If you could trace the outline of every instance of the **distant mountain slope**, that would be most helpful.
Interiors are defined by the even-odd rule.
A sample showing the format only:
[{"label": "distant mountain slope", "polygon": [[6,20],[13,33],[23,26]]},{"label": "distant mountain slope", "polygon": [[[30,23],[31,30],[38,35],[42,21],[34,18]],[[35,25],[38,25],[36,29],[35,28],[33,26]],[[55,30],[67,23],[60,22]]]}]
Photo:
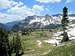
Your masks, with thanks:
[{"label": "distant mountain slope", "polygon": [[53,20],[51,16],[47,15],[45,16],[29,16],[25,18],[25,19],[21,21],[16,25],[13,26],[13,28],[21,29],[22,28],[43,28],[47,25],[56,23],[55,22],[54,18]]},{"label": "distant mountain slope", "polygon": [[69,14],[70,17],[75,17],[75,14]]},{"label": "distant mountain slope", "polygon": [[8,30],[12,30],[11,29],[13,26],[18,24],[19,22],[20,21],[15,21],[13,22],[9,22],[5,24],[7,26]]},{"label": "distant mountain slope", "polygon": [[[33,15],[35,16],[29,16],[24,19],[20,21],[9,22],[5,24],[4,28],[11,30],[12,29],[17,29],[30,28],[55,28],[60,26],[62,17],[62,14],[56,14],[51,16],[47,14],[48,15],[43,16],[39,16]],[[69,21],[70,19],[72,23],[75,23],[75,14],[70,14],[69,17]],[[1,27],[3,27],[2,25]]]},{"label": "distant mountain slope", "polygon": [[0,24],[0,28],[8,29],[7,28],[7,26],[1,23]]}]

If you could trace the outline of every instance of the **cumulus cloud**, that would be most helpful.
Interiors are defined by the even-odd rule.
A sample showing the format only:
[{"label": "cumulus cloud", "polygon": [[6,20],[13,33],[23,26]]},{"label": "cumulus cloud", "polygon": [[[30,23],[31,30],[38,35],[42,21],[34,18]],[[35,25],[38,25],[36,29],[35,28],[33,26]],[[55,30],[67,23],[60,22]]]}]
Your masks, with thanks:
[{"label": "cumulus cloud", "polygon": [[36,15],[40,14],[41,11],[44,11],[44,7],[43,6],[35,5],[31,8],[27,7],[26,5],[21,2],[16,2],[12,0],[0,0],[0,8],[4,8],[4,9],[8,8],[9,9],[5,11],[7,12],[5,13],[0,12],[0,23],[5,23],[13,21],[25,19],[25,17],[29,16]]},{"label": "cumulus cloud", "polygon": [[27,7],[21,2],[16,2],[12,0],[0,0],[0,8],[8,9],[7,8],[9,9],[5,11],[7,12],[5,13],[0,12],[0,23],[5,23],[13,21],[25,19],[26,16],[30,16],[34,14],[32,10],[33,9],[31,9]]},{"label": "cumulus cloud", "polygon": [[32,8],[32,10],[35,14],[36,15],[41,15],[42,12],[44,12],[44,8],[45,10],[44,6],[36,5],[35,4]]},{"label": "cumulus cloud", "polygon": [[7,14],[3,13],[0,12],[0,23],[3,23],[10,22],[11,19],[10,18],[11,16]]},{"label": "cumulus cloud", "polygon": [[33,11],[29,8],[25,6],[22,6],[18,7],[20,6],[17,6],[13,7],[9,10],[8,11],[9,14],[12,14],[22,16],[20,15],[29,16],[34,15]]},{"label": "cumulus cloud", "polygon": [[50,3],[61,2],[61,0],[35,0],[42,3]]},{"label": "cumulus cloud", "polygon": [[15,21],[22,20],[23,18],[24,17],[12,14],[0,13],[0,23],[5,23]]},{"label": "cumulus cloud", "polygon": [[43,11],[44,10],[44,6],[36,5],[34,5],[32,9],[36,11]]},{"label": "cumulus cloud", "polygon": [[10,8],[14,5],[18,3],[11,0],[0,0],[0,7],[3,8]]},{"label": "cumulus cloud", "polygon": [[75,1],[73,0],[67,0],[66,3],[69,3]]}]

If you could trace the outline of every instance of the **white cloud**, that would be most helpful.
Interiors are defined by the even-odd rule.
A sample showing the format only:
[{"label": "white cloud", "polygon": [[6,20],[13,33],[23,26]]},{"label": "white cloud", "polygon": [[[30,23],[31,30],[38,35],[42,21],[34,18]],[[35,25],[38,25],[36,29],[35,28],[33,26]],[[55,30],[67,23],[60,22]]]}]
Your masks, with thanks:
[{"label": "white cloud", "polygon": [[6,12],[8,13],[4,13],[0,12],[0,23],[5,23],[13,21],[25,19],[26,16],[30,16],[34,14],[32,10],[33,9],[31,9],[27,7],[21,2],[17,2],[10,0],[0,0],[0,8],[5,8],[3,9],[9,8]]},{"label": "white cloud", "polygon": [[10,9],[8,11],[9,14],[12,14],[20,16],[25,16],[23,17],[27,16],[31,16],[34,15],[34,11],[33,13],[32,9],[28,8],[27,6],[23,5],[21,7],[20,3],[19,5],[17,5],[14,7],[13,7]]},{"label": "white cloud", "polygon": [[5,7],[10,7],[10,2],[7,0],[0,0],[0,7],[7,8]]},{"label": "white cloud", "polygon": [[0,7],[3,8],[10,8],[14,5],[18,3],[11,0],[0,0]]},{"label": "white cloud", "polygon": [[21,2],[16,2],[12,0],[0,0],[0,8],[4,8],[4,9],[8,8],[9,9],[5,12],[7,13],[4,13],[0,12],[0,23],[5,23],[13,21],[25,19],[25,17],[35,15],[40,15],[43,10],[44,12],[44,6],[36,5],[35,5],[31,8],[27,7],[26,5]]},{"label": "white cloud", "polygon": [[11,14],[1,13],[0,14],[0,23],[5,23],[15,21],[22,20],[23,17],[21,16]]},{"label": "white cloud", "polygon": [[13,21],[25,19],[26,16],[31,16],[36,14],[40,14],[40,10],[41,11],[45,10],[43,8],[43,6],[34,5],[33,8],[29,8],[21,2],[17,2],[10,0],[5,0],[7,1],[1,0],[0,1],[3,3],[0,4],[0,8],[9,8],[6,12],[8,13],[4,13],[0,12],[0,23],[5,23]]},{"label": "white cloud", "polygon": [[17,6],[13,7],[6,12],[8,13],[0,13],[0,21],[1,23],[5,23],[15,21],[21,20],[25,19],[26,16],[30,16],[34,15],[34,14],[32,10],[24,6],[20,7],[15,7]]},{"label": "white cloud", "polygon": [[35,4],[32,8],[32,10],[35,14],[36,15],[41,15],[42,12],[44,12],[44,8],[45,10],[44,6],[36,5]]},{"label": "white cloud", "polygon": [[73,0],[67,0],[66,3],[69,3],[75,1]]},{"label": "white cloud", "polygon": [[40,12],[44,11],[44,6],[35,5],[31,8],[28,8],[27,6],[23,5],[23,6],[18,5],[20,6],[15,5],[17,6],[13,7],[9,10],[8,11],[9,14],[14,14],[15,15],[22,16],[22,20],[23,19],[27,16],[38,15],[40,15]]},{"label": "white cloud", "polygon": [[34,5],[32,9],[36,11],[43,11],[44,10],[44,6]]},{"label": "white cloud", "polygon": [[5,23],[10,21],[10,19],[9,15],[4,13],[0,13],[0,23]]},{"label": "white cloud", "polygon": [[42,3],[50,3],[61,2],[61,0],[35,0]]}]

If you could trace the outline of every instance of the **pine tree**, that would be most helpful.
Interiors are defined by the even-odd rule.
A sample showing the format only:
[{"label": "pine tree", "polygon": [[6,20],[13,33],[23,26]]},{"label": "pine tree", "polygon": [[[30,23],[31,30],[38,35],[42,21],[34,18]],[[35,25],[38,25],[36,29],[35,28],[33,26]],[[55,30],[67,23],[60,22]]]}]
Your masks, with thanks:
[{"label": "pine tree", "polygon": [[63,37],[62,42],[70,40],[69,39],[67,32],[66,33],[67,28],[65,27],[67,27],[69,22],[68,17],[68,10],[67,12],[68,8],[66,7],[64,7],[63,10],[63,17],[61,21],[61,22],[63,29]]},{"label": "pine tree", "polygon": [[5,29],[1,28],[0,29],[0,56],[8,56],[8,46],[9,44],[7,31]]},{"label": "pine tree", "polygon": [[23,52],[20,39],[19,33],[17,33],[16,40],[16,47],[15,45],[16,52],[16,56],[20,56],[24,53]]}]

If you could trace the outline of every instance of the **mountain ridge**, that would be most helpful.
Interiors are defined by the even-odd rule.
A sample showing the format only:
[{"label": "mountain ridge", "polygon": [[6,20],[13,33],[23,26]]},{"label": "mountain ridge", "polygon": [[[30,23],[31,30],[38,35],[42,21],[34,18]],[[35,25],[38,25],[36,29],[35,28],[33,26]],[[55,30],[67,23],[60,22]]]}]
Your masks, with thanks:
[{"label": "mountain ridge", "polygon": [[[47,25],[51,25],[54,24],[52,25],[57,24],[61,24],[62,14],[56,14],[51,16],[47,14],[48,15],[43,16],[39,16],[33,15],[35,16],[29,16],[24,19],[20,21],[9,22],[3,25],[5,25],[5,28],[12,30],[10,29],[14,28],[15,30],[15,26],[17,28],[29,28],[27,27],[34,28],[45,28],[49,26]],[[69,18],[72,18],[73,17],[75,21],[75,14],[69,14]]]}]

